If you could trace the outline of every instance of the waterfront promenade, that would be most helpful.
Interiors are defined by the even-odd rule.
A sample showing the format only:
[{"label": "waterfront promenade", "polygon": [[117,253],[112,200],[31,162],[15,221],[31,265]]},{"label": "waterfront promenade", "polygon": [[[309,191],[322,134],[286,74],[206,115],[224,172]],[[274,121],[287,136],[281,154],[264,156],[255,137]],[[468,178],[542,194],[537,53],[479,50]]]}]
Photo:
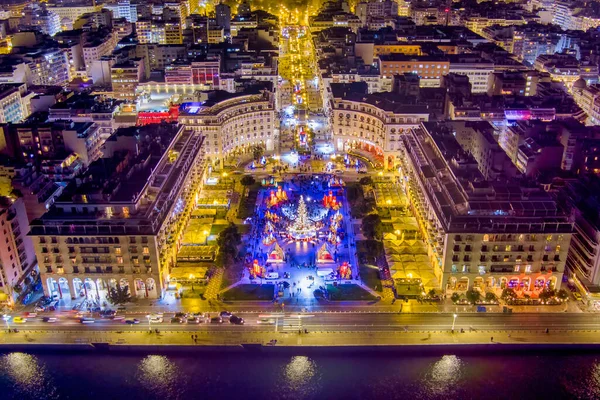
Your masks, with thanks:
[{"label": "waterfront promenade", "polygon": [[479,345],[499,346],[506,345],[530,345],[534,344],[547,345],[600,345],[600,330],[558,330],[547,333],[543,330],[496,330],[460,333],[447,331],[344,332],[336,331],[311,332],[307,334],[294,332],[260,332],[225,330],[216,335],[206,331],[195,332],[197,339],[192,339],[190,332],[162,331],[158,334],[146,331],[141,328],[134,331],[98,331],[90,330],[68,331],[23,331],[8,334],[4,332],[0,334],[0,348],[8,349],[25,345],[28,348],[44,347],[48,345],[71,345],[84,348],[90,347],[94,343],[108,343],[116,349],[120,346],[132,347],[139,346],[145,350],[149,346],[224,346],[238,346],[244,344],[267,345],[273,339],[277,340],[276,346],[328,347],[349,346],[413,346],[454,345],[458,346]]}]

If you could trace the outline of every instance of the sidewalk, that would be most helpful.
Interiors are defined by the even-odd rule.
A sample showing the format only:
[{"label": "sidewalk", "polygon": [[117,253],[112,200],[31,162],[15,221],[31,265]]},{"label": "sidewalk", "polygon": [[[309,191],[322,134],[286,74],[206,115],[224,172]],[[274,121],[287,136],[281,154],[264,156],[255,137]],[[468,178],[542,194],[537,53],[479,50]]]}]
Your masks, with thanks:
[{"label": "sidewalk", "polygon": [[143,346],[236,346],[249,343],[266,345],[270,340],[277,339],[277,347],[286,346],[326,346],[330,347],[353,346],[369,346],[373,348],[384,346],[421,346],[444,345],[483,345],[490,346],[540,344],[600,344],[600,331],[554,331],[548,334],[543,331],[502,331],[496,330],[460,333],[447,331],[345,332],[330,331],[302,333],[289,333],[269,331],[258,332],[230,331],[209,332],[205,331],[194,331],[192,335],[197,335],[198,339],[194,340],[190,332],[176,332],[162,331],[158,334],[149,332],[141,326],[139,330],[123,332],[111,331],[89,331],[60,332],[28,331],[22,330],[17,333],[0,333],[0,344],[17,345],[84,345],[92,343],[107,343],[115,346],[110,349],[115,350],[124,345]]},{"label": "sidewalk", "polygon": [[[400,313],[405,314],[444,313],[448,314],[459,313],[477,313],[477,307],[468,305],[438,304],[419,303],[413,299],[407,302],[398,300],[394,302],[383,300],[377,302],[357,301],[330,301],[306,297],[296,297],[290,298],[286,296],[283,300],[285,312],[308,312],[312,313],[331,312],[376,313]],[[173,313],[181,311],[188,312],[215,312],[226,310],[233,312],[278,312],[282,311],[281,298],[278,303],[268,301],[220,301],[215,298],[210,300],[192,299],[185,298],[171,304],[161,300],[147,300],[143,299],[125,305],[127,314],[145,314],[160,312]],[[511,306],[513,313],[584,313],[577,307],[569,307],[569,302],[567,305],[553,306]],[[486,313],[503,313],[502,305],[497,306],[486,306]],[[246,283],[245,279],[240,283]]]}]

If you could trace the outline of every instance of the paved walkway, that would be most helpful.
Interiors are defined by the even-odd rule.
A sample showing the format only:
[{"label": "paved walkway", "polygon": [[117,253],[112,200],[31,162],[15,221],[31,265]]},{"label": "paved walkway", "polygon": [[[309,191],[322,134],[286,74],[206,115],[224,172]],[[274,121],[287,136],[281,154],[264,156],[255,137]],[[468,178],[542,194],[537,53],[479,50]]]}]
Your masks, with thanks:
[{"label": "paved walkway", "polygon": [[[248,332],[233,329],[216,332],[198,331],[192,335],[188,332],[162,331],[158,334],[150,333],[141,325],[137,331],[94,331],[89,329],[78,331],[31,331],[21,330],[17,333],[0,332],[0,345],[18,345],[71,344],[108,343],[113,345],[188,346],[236,346],[247,343],[266,344],[271,340],[277,339],[277,346],[381,346],[392,345],[396,346],[409,345],[415,346],[444,345],[484,345],[489,346],[539,344],[600,344],[600,331],[564,330],[547,333],[542,330],[507,331],[497,330],[471,332],[429,331],[355,332],[318,331],[305,333],[289,332],[276,332],[271,330]],[[197,336],[196,341],[191,336]]]},{"label": "paved walkway", "polygon": [[223,279],[224,271],[222,268],[217,268],[209,280],[204,295],[207,300],[217,300],[217,294],[220,292]]}]

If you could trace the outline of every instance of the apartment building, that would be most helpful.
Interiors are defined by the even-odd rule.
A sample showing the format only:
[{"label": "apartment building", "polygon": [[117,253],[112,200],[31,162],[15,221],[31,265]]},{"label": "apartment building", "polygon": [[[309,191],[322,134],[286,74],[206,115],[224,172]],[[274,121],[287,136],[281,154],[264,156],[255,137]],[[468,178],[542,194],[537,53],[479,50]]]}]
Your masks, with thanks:
[{"label": "apartment building", "polygon": [[104,301],[108,289],[117,285],[128,287],[132,297],[147,298],[165,298],[169,281],[169,273],[175,259],[177,248],[201,185],[205,168],[202,136],[180,126],[163,124],[119,129],[105,142],[104,157],[93,163],[79,180],[70,183],[48,212],[31,224],[31,236],[39,262],[44,293],[62,298],[86,296],[87,298]]},{"label": "apartment building", "polygon": [[12,306],[17,298],[32,281],[37,273],[35,253],[31,239],[26,236],[29,231],[29,224],[23,200],[19,198],[0,197],[0,305]]},{"label": "apartment building", "polygon": [[275,105],[275,96],[260,86],[249,88],[241,93],[232,93],[221,91],[215,91],[205,100],[181,104],[178,122],[204,135],[206,153],[213,163],[220,162],[228,155],[250,153],[254,146],[262,146],[266,152],[273,152],[279,142],[279,122]]},{"label": "apartment building", "polygon": [[439,87],[441,83],[441,77],[449,72],[450,64],[449,60],[445,57],[433,56],[412,56],[400,54],[379,55],[380,73],[382,77],[390,77],[397,74],[410,73],[414,73],[419,76],[421,86],[426,87]]},{"label": "apartment building", "polygon": [[108,31],[104,37],[96,37],[91,41],[83,45],[83,57],[86,68],[89,72],[93,62],[103,57],[111,54],[117,45],[118,41],[118,34],[114,31]]},{"label": "apartment building", "polygon": [[208,59],[189,62],[183,62],[171,65],[165,68],[165,82],[168,84],[176,84],[199,85],[204,86],[208,89],[215,89],[219,88],[220,82],[220,58],[206,58]]},{"label": "apartment building", "polygon": [[31,112],[31,107],[30,102],[34,94],[27,91],[27,85],[23,83],[0,84],[0,123],[14,123],[19,122],[29,116]]},{"label": "apartment building", "polygon": [[367,84],[362,81],[350,84],[330,84],[332,93],[329,108],[333,111],[332,126],[334,147],[338,152],[356,151],[375,161],[379,166],[389,169],[399,164],[400,148],[400,139],[403,133],[409,129],[418,126],[420,122],[429,120],[430,113],[426,106],[417,106],[408,104],[403,96],[386,93],[378,93],[368,94]]},{"label": "apartment building", "polygon": [[97,12],[101,11],[102,7],[101,5],[82,5],[67,4],[63,5],[48,6],[46,7],[47,11],[52,12],[58,15],[63,26],[67,26],[69,28],[67,30],[72,28],[73,23],[80,17],[85,14]]},{"label": "apartment building", "polygon": [[23,59],[28,62],[31,72],[31,79],[27,81],[33,85],[48,85],[61,86],[67,84],[70,79],[70,71],[67,52],[66,49],[53,48],[47,49],[35,50],[24,55]]},{"label": "apartment building", "polygon": [[598,195],[600,191],[600,183],[596,177],[586,177],[576,180],[566,180],[563,191],[564,197],[575,222],[575,229],[568,255],[566,264],[572,276],[583,289],[585,293],[594,297],[598,302],[600,293],[600,221],[598,217],[598,209],[600,205],[600,199]]},{"label": "apartment building", "polygon": [[136,99],[136,90],[139,83],[144,78],[144,61],[139,59],[132,59],[126,62],[115,64],[111,67],[111,80],[114,97],[118,99],[133,101]]},{"label": "apartment building", "polygon": [[470,289],[499,294],[505,288],[514,289],[519,296],[535,296],[545,288],[558,289],[561,284],[568,250],[574,226],[548,194],[539,187],[513,179],[498,177],[494,180],[486,180],[481,173],[473,156],[459,144],[453,134],[433,123],[422,123],[420,127],[409,131],[401,137],[404,154],[401,175],[408,178],[402,180],[428,247],[428,254],[442,289],[447,293],[463,293]]}]

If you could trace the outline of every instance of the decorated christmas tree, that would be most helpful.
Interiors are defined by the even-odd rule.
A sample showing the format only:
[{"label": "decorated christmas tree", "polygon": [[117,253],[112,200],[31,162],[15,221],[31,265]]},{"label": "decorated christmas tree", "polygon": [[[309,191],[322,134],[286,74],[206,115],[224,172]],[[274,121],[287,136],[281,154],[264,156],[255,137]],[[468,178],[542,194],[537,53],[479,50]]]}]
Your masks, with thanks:
[{"label": "decorated christmas tree", "polygon": [[316,235],[316,230],[312,222],[309,220],[306,205],[304,201],[303,196],[301,196],[298,205],[296,218],[293,223],[289,229],[290,233],[294,238],[299,239],[305,239]]},{"label": "decorated christmas tree", "polygon": [[310,224],[307,211],[305,202],[302,195],[300,198],[298,205],[297,216],[292,227],[297,230],[302,230],[307,228]]}]

